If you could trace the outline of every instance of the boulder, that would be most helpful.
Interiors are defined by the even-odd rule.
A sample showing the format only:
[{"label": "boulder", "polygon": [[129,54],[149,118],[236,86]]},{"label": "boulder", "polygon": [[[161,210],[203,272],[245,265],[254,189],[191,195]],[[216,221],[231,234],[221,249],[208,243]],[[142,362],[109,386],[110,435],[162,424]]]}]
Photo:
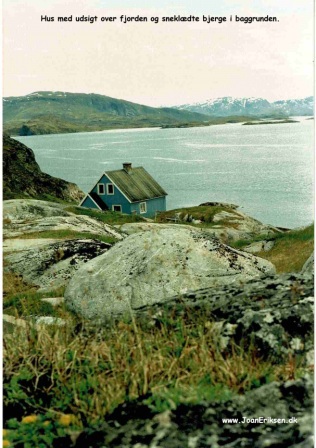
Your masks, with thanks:
[{"label": "boulder", "polygon": [[13,252],[6,255],[6,266],[5,271],[11,271],[20,274],[25,282],[39,286],[41,290],[49,290],[66,285],[75,272],[85,263],[93,258],[106,252],[112,245],[97,240],[87,239],[75,239],[71,240],[58,241]]},{"label": "boulder", "polygon": [[211,287],[235,283],[243,283],[252,278],[274,273],[274,267],[270,262],[233,249],[220,243],[200,230],[175,226],[173,229],[158,229],[154,231],[131,235],[124,240],[116,244],[111,250],[83,266],[70,281],[65,293],[65,303],[67,307],[85,318],[98,322],[108,321],[113,316],[128,314],[133,310],[158,302],[163,302],[170,296],[205,287]]}]

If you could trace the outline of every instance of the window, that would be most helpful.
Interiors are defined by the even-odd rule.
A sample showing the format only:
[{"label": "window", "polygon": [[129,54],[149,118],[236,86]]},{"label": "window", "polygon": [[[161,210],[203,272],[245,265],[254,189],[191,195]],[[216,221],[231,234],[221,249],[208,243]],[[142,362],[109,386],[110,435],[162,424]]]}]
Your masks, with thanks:
[{"label": "window", "polygon": [[105,193],[105,185],[103,183],[99,183],[101,184],[98,184],[98,194],[100,195],[104,195]]},{"label": "window", "polygon": [[106,183],[107,189],[107,194],[110,195],[114,195],[114,185],[110,183],[108,183],[107,185]]},{"label": "window", "polygon": [[146,202],[143,202],[139,204],[139,207],[140,213],[146,213],[147,211],[147,206]]},{"label": "window", "polygon": [[112,211],[118,212],[122,212],[122,208],[121,205],[112,205]]}]

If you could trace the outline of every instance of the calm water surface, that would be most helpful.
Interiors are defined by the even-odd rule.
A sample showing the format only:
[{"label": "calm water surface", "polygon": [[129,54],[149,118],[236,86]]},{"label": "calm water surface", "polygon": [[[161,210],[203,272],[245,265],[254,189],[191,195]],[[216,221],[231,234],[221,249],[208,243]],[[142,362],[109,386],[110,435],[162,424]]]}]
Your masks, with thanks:
[{"label": "calm water surface", "polygon": [[168,193],[167,202],[168,209],[199,204],[208,201],[228,202],[238,204],[243,211],[265,223],[292,228],[308,224],[313,221],[313,175],[314,171],[313,148],[313,131],[314,121],[301,117],[299,123],[274,125],[245,126],[239,124],[229,124],[198,128],[176,129],[146,129],[105,131],[101,132],[21,137],[16,139],[33,149],[38,163],[43,171],[75,183],[84,191],[88,192],[100,177],[103,171],[121,168],[123,162],[132,162],[134,166],[143,166],[163,187]]}]

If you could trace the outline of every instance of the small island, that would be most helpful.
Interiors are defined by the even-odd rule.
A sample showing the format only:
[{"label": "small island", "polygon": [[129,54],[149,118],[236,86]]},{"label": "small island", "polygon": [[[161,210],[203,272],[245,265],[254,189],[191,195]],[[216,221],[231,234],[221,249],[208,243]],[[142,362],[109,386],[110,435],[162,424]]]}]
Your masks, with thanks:
[{"label": "small island", "polygon": [[276,124],[295,123],[299,123],[299,121],[297,120],[289,119],[286,119],[282,120],[264,121],[255,121],[243,123],[243,125],[259,125]]}]

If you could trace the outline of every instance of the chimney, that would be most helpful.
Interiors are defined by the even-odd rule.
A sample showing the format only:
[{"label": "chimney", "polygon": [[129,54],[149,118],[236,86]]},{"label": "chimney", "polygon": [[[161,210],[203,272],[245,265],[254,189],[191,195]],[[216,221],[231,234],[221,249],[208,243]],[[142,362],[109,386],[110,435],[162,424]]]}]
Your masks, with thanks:
[{"label": "chimney", "polygon": [[129,174],[131,173],[132,169],[132,163],[123,163],[123,169]]}]

